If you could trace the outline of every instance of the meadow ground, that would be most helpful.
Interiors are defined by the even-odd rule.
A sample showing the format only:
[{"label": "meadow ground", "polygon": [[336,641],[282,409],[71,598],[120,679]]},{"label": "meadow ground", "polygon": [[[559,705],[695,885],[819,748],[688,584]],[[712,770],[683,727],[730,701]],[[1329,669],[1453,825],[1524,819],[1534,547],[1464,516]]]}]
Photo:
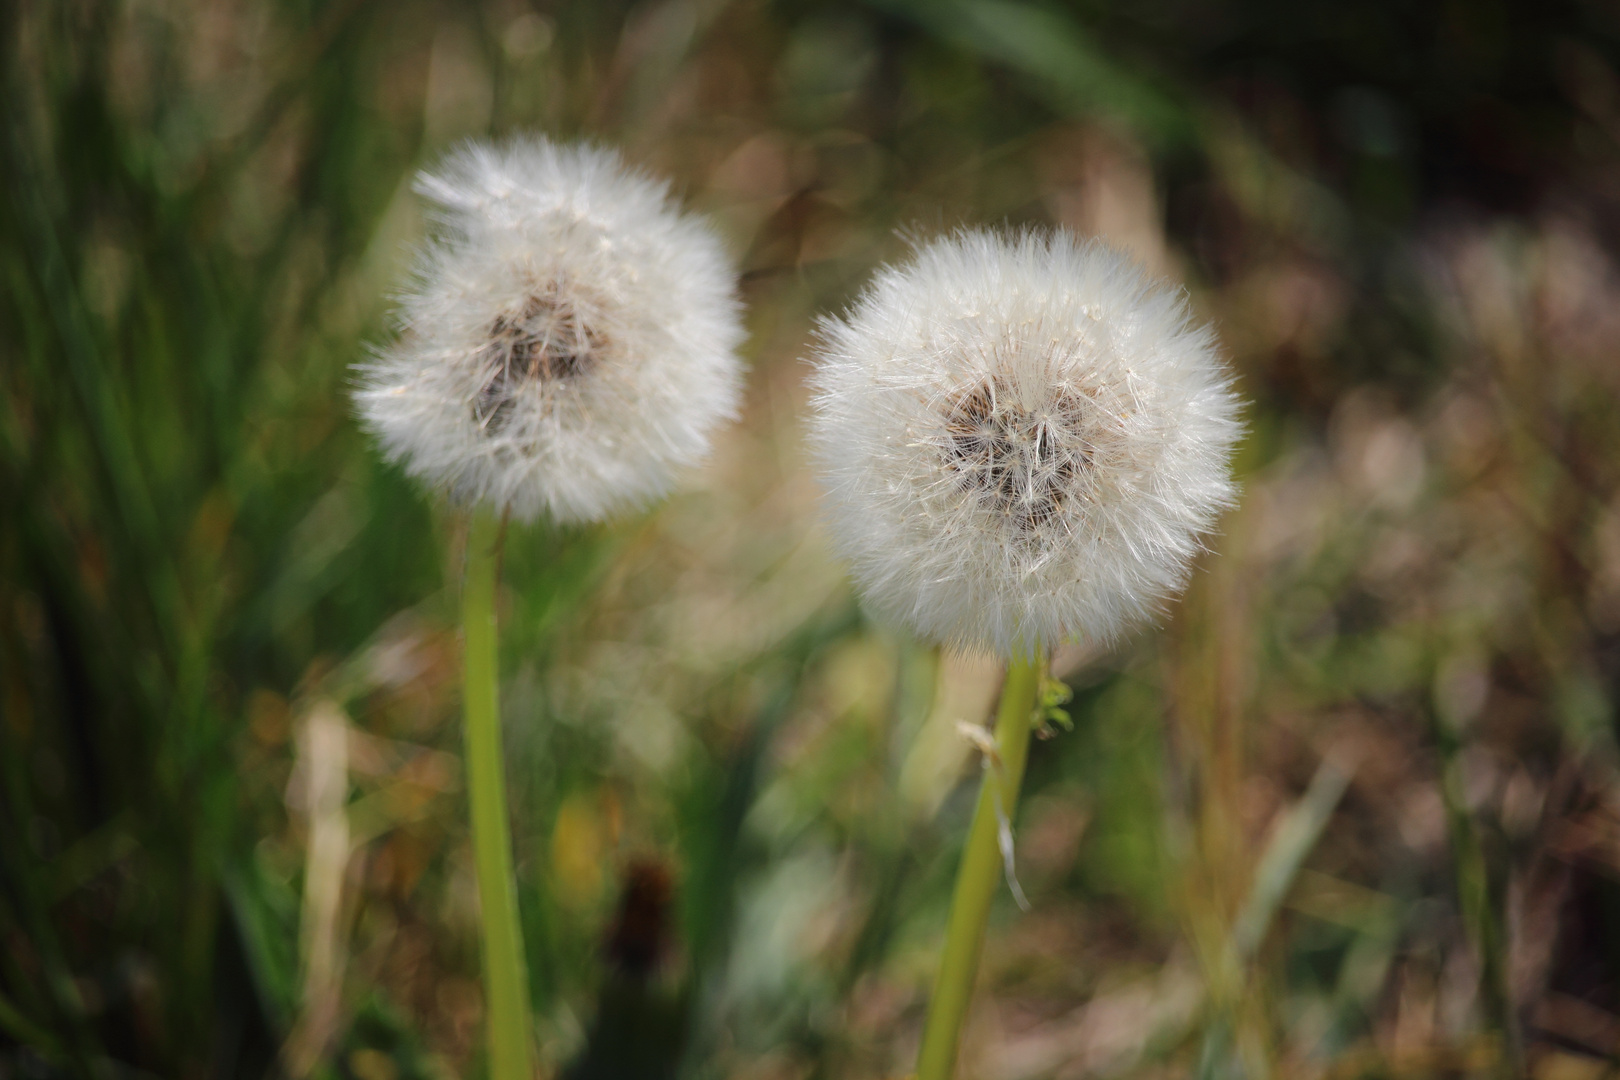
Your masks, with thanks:
[{"label": "meadow ground", "polygon": [[0,1077],[480,1076],[482,1006],[459,736],[458,518],[381,461],[353,420],[350,366],[390,336],[389,300],[428,224],[409,178],[464,137],[533,131],[612,144],[714,220],[741,267],[751,369],[745,413],[682,493],[645,514],[593,529],[514,528],[502,568],[503,690],[520,902],[545,1076],[876,1080],[909,1070],[979,762],[956,724],[985,718],[997,688],[994,662],[932,651],[863,618],[822,530],[803,444],[806,356],[818,313],[838,310],[909,241],[965,224],[1062,225],[1107,239],[1180,284],[1218,332],[1251,406],[1237,464],[1244,495],[1163,623],[1115,649],[1063,649],[1075,728],[1036,744],[1016,825],[1026,912],[998,899],[961,1074],[991,1080],[1092,1077],[1605,1077],[1620,1052],[1620,19],[1601,3],[1179,0],[1124,4],[967,0],[380,3],[373,0],[20,0],[0,7],[0,509]]}]

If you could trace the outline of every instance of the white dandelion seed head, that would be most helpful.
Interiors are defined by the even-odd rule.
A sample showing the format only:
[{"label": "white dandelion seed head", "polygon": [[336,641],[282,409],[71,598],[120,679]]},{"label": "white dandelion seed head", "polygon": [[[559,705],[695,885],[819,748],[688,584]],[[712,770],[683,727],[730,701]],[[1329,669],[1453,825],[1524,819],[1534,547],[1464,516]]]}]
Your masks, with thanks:
[{"label": "white dandelion seed head", "polygon": [[742,371],[734,351],[743,339],[731,262],[706,224],[674,207],[666,184],[628,170],[613,151],[528,138],[497,145],[472,142],[417,179],[416,190],[438,205],[438,229],[418,257],[413,281],[400,298],[398,339],[360,366],[359,412],[390,458],[460,502],[487,502],[525,521],[544,513],[563,523],[597,520],[664,495],[682,469],[705,457],[714,428],[737,413]]},{"label": "white dandelion seed head", "polygon": [[922,245],[909,264],[883,269],[845,317],[823,320],[815,359],[811,442],[824,475],[833,538],[874,614],[954,647],[993,649],[1003,656],[1028,655],[1072,638],[1115,639],[1133,624],[1151,617],[1181,587],[1204,534],[1235,495],[1228,459],[1241,431],[1238,400],[1210,330],[1192,324],[1184,294],[1148,279],[1127,257],[1097,242],[1081,242],[1067,232],[1004,234],[973,229]]}]

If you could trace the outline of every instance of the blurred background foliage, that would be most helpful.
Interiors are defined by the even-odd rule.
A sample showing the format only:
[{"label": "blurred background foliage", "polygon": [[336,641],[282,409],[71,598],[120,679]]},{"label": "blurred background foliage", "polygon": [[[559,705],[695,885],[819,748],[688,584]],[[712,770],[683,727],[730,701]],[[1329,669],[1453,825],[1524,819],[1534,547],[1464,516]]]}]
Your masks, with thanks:
[{"label": "blurred background foliage", "polygon": [[962,1075],[1007,1080],[1096,1076],[1609,1076],[1620,1050],[1620,9],[1594,0],[1139,1],[505,0],[16,0],[1,7],[0,254],[0,1076],[413,1078],[481,1075],[476,903],[460,787],[455,610],[459,523],[378,460],[351,420],[348,365],[389,334],[387,297],[425,226],[409,177],[459,138],[531,130],[616,144],[717,221],[742,266],[753,370],[747,413],[688,491],[644,516],[594,531],[517,530],[508,539],[502,607],[514,832],[541,1056],[548,1077],[880,1078],[908,1070],[978,765],[956,723],[984,719],[999,673],[983,658],[939,655],[861,618],[819,529],[800,438],[805,350],[816,311],[835,310],[912,236],[967,223],[1060,224],[1105,237],[1184,285],[1221,334],[1253,405],[1240,465],[1246,494],[1166,625],[1113,652],[1065,649],[1076,728],[1037,745],[1017,826],[1028,913],[1000,900]]}]

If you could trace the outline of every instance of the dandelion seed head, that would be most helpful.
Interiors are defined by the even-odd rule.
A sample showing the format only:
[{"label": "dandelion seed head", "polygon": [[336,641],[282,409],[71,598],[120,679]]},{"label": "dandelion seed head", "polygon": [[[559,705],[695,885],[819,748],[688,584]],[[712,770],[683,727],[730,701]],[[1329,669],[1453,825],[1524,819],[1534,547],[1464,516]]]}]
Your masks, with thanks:
[{"label": "dandelion seed head", "polygon": [[909,264],[884,269],[845,317],[824,320],[815,357],[812,444],[828,489],[828,522],[866,603],[878,616],[955,647],[984,647],[1009,657],[1077,638],[1110,640],[1154,614],[1182,585],[1202,538],[1235,495],[1228,460],[1241,430],[1238,399],[1209,329],[1192,324],[1184,295],[1149,279],[1123,255],[1097,242],[1081,242],[1067,232],[1004,234],[974,229],[921,246]]},{"label": "dandelion seed head", "polygon": [[399,298],[398,338],[361,365],[356,405],[386,453],[415,476],[461,502],[488,502],[524,521],[545,513],[561,523],[592,521],[648,502],[669,491],[680,471],[705,457],[714,428],[736,414],[742,370],[734,351],[743,337],[731,263],[709,227],[675,207],[665,184],[627,169],[612,151],[530,138],[500,144],[470,143],[418,179],[415,188],[436,205],[436,231],[419,255],[412,280]]}]

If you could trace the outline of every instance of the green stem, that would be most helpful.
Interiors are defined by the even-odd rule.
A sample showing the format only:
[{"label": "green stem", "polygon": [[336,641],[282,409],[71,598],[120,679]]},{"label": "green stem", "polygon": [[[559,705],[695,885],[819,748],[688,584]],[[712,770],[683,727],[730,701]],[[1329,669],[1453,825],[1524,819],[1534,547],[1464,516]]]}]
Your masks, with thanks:
[{"label": "green stem", "polygon": [[1018,661],[1009,666],[996,723],[996,764],[986,771],[959,869],[943,954],[924,1030],[916,1080],[950,1080],[954,1072],[962,1024],[971,997],[992,900],[1005,871],[998,836],[1000,814],[1013,815],[1024,770],[1036,701],[1045,661]]},{"label": "green stem", "polygon": [[468,536],[466,574],[463,598],[465,746],[476,870],[482,915],[482,956],[491,1080],[532,1080],[528,991],[512,863],[498,705],[498,668],[495,599],[501,523],[489,510],[480,507],[474,511]]},{"label": "green stem", "polygon": [[1485,1022],[1502,1041],[1495,1059],[1493,1075],[1504,1077],[1525,1076],[1506,967],[1505,943],[1492,895],[1491,877],[1484,846],[1467,804],[1458,760],[1461,748],[1459,734],[1435,715],[1433,723],[1440,755],[1439,788],[1447,822],[1459,906],[1464,926],[1480,962],[1480,993]]}]

